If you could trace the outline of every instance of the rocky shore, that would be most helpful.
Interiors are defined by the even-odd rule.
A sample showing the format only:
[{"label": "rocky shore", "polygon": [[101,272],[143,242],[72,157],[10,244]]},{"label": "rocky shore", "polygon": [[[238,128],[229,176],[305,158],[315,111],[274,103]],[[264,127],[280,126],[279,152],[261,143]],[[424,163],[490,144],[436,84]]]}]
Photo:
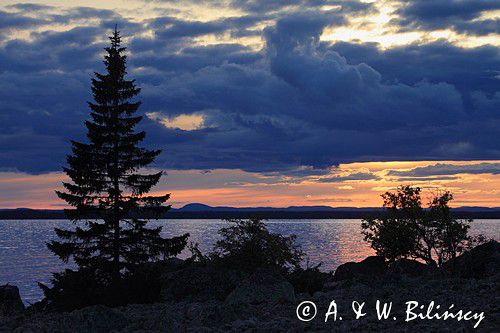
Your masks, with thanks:
[{"label": "rocky shore", "polygon": [[[482,245],[459,257],[451,260],[438,269],[410,260],[400,260],[388,266],[380,257],[370,257],[359,263],[348,263],[340,266],[334,274],[321,274],[324,278],[318,291],[311,293],[300,291],[297,284],[275,272],[267,270],[258,270],[249,275],[234,271],[220,270],[200,264],[187,266],[181,261],[172,261],[169,269],[165,273],[161,304],[140,304],[114,308],[98,305],[66,313],[45,312],[32,308],[24,309],[15,286],[0,286],[0,332],[213,332],[382,332],[465,332],[472,331],[479,317],[472,318],[472,313],[485,315],[474,331],[485,332],[498,332],[500,328],[500,244],[494,241]],[[310,321],[302,321],[297,318],[297,306],[304,301],[314,302],[317,310],[316,316]],[[387,319],[378,320],[376,308],[377,300],[386,303],[392,302],[392,311]],[[470,320],[452,318],[436,319],[436,315],[442,314],[446,310],[453,313],[470,311]],[[415,315],[420,311],[423,317],[406,322],[408,301],[418,302],[418,306],[414,309]],[[356,320],[352,305],[353,300],[365,304],[361,312],[367,314]],[[334,300],[338,315],[330,315],[325,323],[325,317]],[[312,315],[312,310],[299,313]],[[428,311],[432,301],[434,309]],[[428,319],[429,314],[435,319]]]}]

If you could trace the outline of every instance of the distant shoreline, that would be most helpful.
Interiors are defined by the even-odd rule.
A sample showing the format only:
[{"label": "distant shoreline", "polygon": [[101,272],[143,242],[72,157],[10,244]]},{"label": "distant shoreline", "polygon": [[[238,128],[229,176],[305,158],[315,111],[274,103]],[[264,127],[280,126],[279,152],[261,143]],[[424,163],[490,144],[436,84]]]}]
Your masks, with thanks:
[{"label": "distant shoreline", "polygon": [[[250,218],[273,219],[361,219],[382,213],[380,209],[369,210],[364,208],[358,209],[322,211],[318,211],[277,209],[274,210],[270,209],[263,210],[253,209],[238,209],[226,210],[213,208],[212,210],[188,211],[184,211],[181,209],[173,209],[159,217],[159,219],[231,219],[238,218],[243,219]],[[47,210],[25,209],[5,209],[0,211],[0,220],[24,220],[67,219],[63,210]],[[484,211],[479,210],[471,211],[457,209],[452,213],[455,218],[462,219],[500,219],[500,209],[492,209]],[[137,217],[151,219],[154,217],[142,215]]]}]

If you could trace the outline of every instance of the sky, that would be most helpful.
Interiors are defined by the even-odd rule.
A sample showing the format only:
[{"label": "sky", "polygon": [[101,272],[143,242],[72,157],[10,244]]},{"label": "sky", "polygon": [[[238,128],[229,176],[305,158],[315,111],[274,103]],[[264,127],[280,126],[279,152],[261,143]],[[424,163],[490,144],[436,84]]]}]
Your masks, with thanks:
[{"label": "sky", "polygon": [[70,150],[69,140],[85,140],[84,120],[88,118],[87,101],[91,100],[90,81],[94,71],[103,71],[102,58],[110,31],[117,23],[128,49],[128,73],[142,89],[140,111],[145,117],[139,128],[147,131],[145,146],[164,150],[151,169],[167,171],[155,192],[171,193],[174,206],[197,202],[213,205],[284,207],[293,205],[380,206],[379,194],[405,183],[423,187],[427,195],[446,189],[455,193],[455,206],[500,206],[500,2],[495,0],[388,0],[374,1],[284,0],[280,1],[228,0],[41,1],[23,2],[5,0],[0,3],[0,207],[62,208],[53,191],[61,186],[66,155]]}]

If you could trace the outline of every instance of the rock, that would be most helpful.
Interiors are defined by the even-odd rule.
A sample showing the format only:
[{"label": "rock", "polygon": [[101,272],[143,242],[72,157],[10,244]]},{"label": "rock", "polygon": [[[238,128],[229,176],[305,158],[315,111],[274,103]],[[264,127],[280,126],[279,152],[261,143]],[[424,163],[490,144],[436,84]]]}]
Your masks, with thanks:
[{"label": "rock", "polygon": [[242,279],[242,274],[233,270],[218,268],[212,266],[196,265],[195,265],[176,271],[165,274],[162,279],[161,297],[164,301],[179,300],[202,301],[216,299],[223,300],[235,287]]},{"label": "rock", "polygon": [[66,315],[61,317],[59,321],[54,326],[60,329],[60,331],[75,332],[97,332],[110,332],[115,330],[117,331],[127,326],[128,318],[122,313],[114,309],[101,305],[97,305],[95,306],[87,307],[80,310],[76,310]]},{"label": "rock", "polygon": [[391,277],[398,277],[404,275],[412,277],[416,277],[424,275],[430,271],[430,267],[423,263],[419,262],[415,260],[405,259],[400,259],[390,264],[387,270],[387,275]]},{"label": "rock", "polygon": [[24,304],[23,304],[19,294],[19,290],[17,286],[8,285],[0,286],[0,316],[13,316],[22,313],[24,310]]},{"label": "rock", "polygon": [[487,243],[480,245],[461,255],[444,263],[442,266],[441,271],[444,275],[450,277],[473,278],[480,279],[494,276],[500,272],[500,244],[496,241],[492,240]]},{"label": "rock", "polygon": [[295,302],[295,294],[293,286],[283,277],[281,275],[270,270],[258,270],[236,287],[227,297],[224,303],[229,306],[234,305],[249,304],[253,305],[265,303],[269,304],[276,303]]},{"label": "rock", "polygon": [[379,256],[371,256],[358,263],[354,262],[350,262],[340,265],[335,272],[333,279],[335,281],[358,278],[356,279],[371,278],[385,274],[387,267],[384,258]]}]

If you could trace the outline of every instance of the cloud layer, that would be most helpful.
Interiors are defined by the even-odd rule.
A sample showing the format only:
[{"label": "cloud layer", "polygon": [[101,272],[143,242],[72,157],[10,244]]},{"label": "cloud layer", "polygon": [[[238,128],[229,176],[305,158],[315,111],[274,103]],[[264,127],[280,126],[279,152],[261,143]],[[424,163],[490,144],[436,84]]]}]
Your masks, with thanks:
[{"label": "cloud layer", "polygon": [[[422,41],[383,49],[378,44],[358,41],[344,42],[325,42],[321,37],[325,29],[350,26],[357,15],[370,15],[378,10],[372,5],[354,1],[301,1],[267,2],[234,0],[228,5],[242,14],[210,19],[187,19],[167,13],[150,18],[137,18],[115,10],[77,7],[61,9],[48,6],[21,4],[2,9],[0,13],[0,134],[0,169],[37,173],[60,170],[69,149],[68,139],[84,139],[83,121],[87,116],[86,102],[90,97],[90,77],[94,70],[102,70],[101,58],[106,35],[116,21],[127,38],[129,49],[129,72],[142,88],[142,112],[155,116],[145,117],[142,127],[148,132],[146,145],[165,149],[155,167],[174,169],[239,169],[256,172],[289,174],[296,171],[315,175],[341,162],[399,160],[492,159],[500,157],[500,118],[499,51],[497,46],[460,47],[447,40]],[[458,7],[450,7],[448,2],[433,2],[434,6],[404,0],[395,12],[394,29],[411,30],[453,29],[460,32],[461,26],[487,20],[483,14],[497,8],[494,1],[462,1]],[[489,34],[497,32],[494,27],[481,32],[476,28],[467,28],[467,34]],[[48,24],[65,28],[52,29]]]}]

